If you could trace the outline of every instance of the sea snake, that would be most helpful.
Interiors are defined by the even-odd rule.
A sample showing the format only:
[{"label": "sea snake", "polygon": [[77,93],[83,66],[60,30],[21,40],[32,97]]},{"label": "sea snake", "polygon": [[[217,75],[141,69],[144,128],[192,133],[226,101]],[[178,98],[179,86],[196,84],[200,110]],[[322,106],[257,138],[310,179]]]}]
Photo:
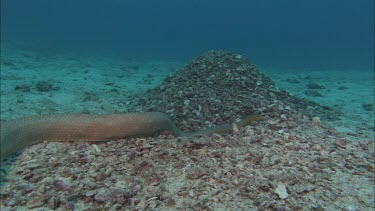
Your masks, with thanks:
[{"label": "sea snake", "polygon": [[[130,137],[147,137],[155,135],[163,131],[168,131],[177,136],[189,136],[210,135],[214,133],[229,133],[232,129],[232,125],[226,124],[216,126],[190,133],[184,133],[174,124],[168,115],[160,112],[141,112],[139,113],[113,114],[68,114],[40,115],[20,118],[1,123],[1,139],[0,143],[1,153],[1,160],[9,156],[19,149],[48,140],[49,141],[61,141],[65,142],[82,140],[87,141],[100,141],[113,140]],[[250,122],[259,120],[263,117],[253,113],[236,124],[240,127],[247,126]]]}]

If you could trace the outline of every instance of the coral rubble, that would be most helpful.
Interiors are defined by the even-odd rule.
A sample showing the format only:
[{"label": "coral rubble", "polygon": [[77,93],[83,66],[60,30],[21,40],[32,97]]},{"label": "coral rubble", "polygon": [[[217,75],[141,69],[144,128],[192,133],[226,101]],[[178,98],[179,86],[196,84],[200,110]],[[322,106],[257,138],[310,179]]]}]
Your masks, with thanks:
[{"label": "coral rubble", "polygon": [[[157,137],[125,139],[93,144],[80,142],[71,144],[47,142],[29,147],[18,156],[4,163],[1,181],[0,206],[2,210],[24,209],[53,210],[116,210],[212,210],[216,209],[235,210],[374,210],[374,140],[350,141],[323,123],[325,119],[335,118],[339,114],[331,109],[290,95],[284,91],[278,90],[274,82],[243,57],[222,51],[210,51],[192,61],[184,68],[168,78],[160,85],[146,94],[134,97],[134,102],[129,105],[129,111],[164,111],[185,131],[193,131],[226,122],[233,123],[233,133],[222,135],[215,134],[209,137],[174,137],[166,131]],[[263,116],[263,120],[241,128],[236,126],[236,121],[253,112]]]}]

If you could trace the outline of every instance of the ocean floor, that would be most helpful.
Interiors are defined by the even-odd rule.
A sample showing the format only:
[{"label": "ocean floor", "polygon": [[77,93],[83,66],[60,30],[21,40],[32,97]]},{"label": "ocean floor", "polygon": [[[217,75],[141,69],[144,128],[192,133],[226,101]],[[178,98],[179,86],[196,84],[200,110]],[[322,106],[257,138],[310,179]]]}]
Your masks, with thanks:
[{"label": "ocean floor", "polygon": [[279,85],[279,88],[284,89],[295,96],[308,99],[341,111],[343,115],[340,120],[329,122],[326,123],[338,131],[354,137],[363,137],[374,138],[374,70],[361,68],[333,67],[331,68],[306,68],[292,69],[264,68],[264,72],[268,73],[273,80]]},{"label": "ocean floor", "polygon": [[[213,208],[235,210],[261,209],[280,210],[298,209],[303,210],[319,209],[330,210],[374,210],[374,204],[374,70],[341,67],[331,68],[280,68],[259,66],[260,70],[270,76],[279,89],[284,89],[292,95],[314,101],[342,113],[338,119],[328,119],[310,118],[287,109],[280,115],[283,120],[275,116],[268,116],[266,121],[252,124],[229,135],[215,135],[205,138],[177,138],[167,134],[157,137],[120,140],[95,145],[81,142],[71,144],[46,142],[30,147],[3,163],[0,199],[1,210],[11,210],[16,207],[39,210],[86,210],[95,205],[98,210],[155,209],[164,210],[187,209],[196,210]],[[139,60],[135,58],[107,57],[94,56],[90,57],[63,54],[57,55],[20,49],[4,48],[1,53],[1,121],[29,115],[57,113],[110,113],[129,112],[134,96],[146,94],[148,89],[156,87],[167,77],[186,65],[184,61]]]},{"label": "ocean floor", "polygon": [[[1,71],[1,120],[28,115],[52,113],[81,112],[102,113],[127,112],[128,96],[145,91],[161,83],[167,76],[172,74],[185,65],[182,61],[165,61],[137,60],[132,58],[94,57],[82,57],[66,55],[52,56],[47,54],[32,52],[28,52],[24,50],[2,50]],[[316,69],[308,68],[291,69],[291,68],[260,67],[261,71],[265,72],[274,80],[278,87],[298,97],[308,99],[337,110],[343,113],[339,120],[325,122],[330,126],[341,132],[353,137],[374,138],[374,71],[366,69],[341,67]]]}]

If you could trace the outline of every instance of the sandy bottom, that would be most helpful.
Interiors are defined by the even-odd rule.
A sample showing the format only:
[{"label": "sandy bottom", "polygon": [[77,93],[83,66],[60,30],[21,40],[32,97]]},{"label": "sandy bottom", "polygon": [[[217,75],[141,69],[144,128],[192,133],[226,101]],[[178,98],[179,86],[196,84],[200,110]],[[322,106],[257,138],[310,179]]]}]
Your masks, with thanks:
[{"label": "sandy bottom", "polygon": [[[343,113],[341,120],[327,122],[327,124],[339,131],[349,136],[360,137],[374,138],[374,70],[359,68],[335,67],[336,68],[322,68],[318,69],[308,68],[291,69],[285,68],[270,68],[266,67],[263,71],[267,72],[280,88],[286,90],[290,93],[301,98],[305,98],[333,108]],[[311,85],[316,84],[323,87],[314,89],[308,87]],[[365,109],[367,105],[372,105],[372,107]],[[315,92],[321,96],[314,95]],[[312,90],[312,94],[308,93]]]},{"label": "sandy bottom", "polygon": [[[270,119],[266,122],[241,129],[237,134],[197,139],[175,138],[167,134],[156,138],[122,140],[94,145],[85,143],[64,144],[58,143],[43,143],[30,147],[2,166],[2,184],[0,200],[1,210],[10,210],[15,207],[42,210],[56,209],[63,210],[85,210],[93,206],[103,209],[120,210],[125,208],[170,210],[179,209],[228,209],[232,210],[263,209],[286,209],[374,210],[374,154],[373,150],[374,124],[374,70],[350,69],[287,69],[271,67],[259,68],[269,74],[279,87],[297,96],[306,98],[341,111],[344,115],[340,120],[322,123],[316,119],[312,121],[286,112],[286,120]],[[3,49],[1,53],[1,120],[35,114],[84,112],[101,113],[127,112],[128,97],[156,86],[167,76],[175,72],[184,62],[139,60],[126,58],[81,57],[69,55],[54,56],[25,50]]]},{"label": "sandy bottom", "polygon": [[53,56],[31,52],[2,50],[1,71],[1,94],[2,98],[1,105],[1,119],[6,119],[33,114],[54,113],[90,112],[101,113],[126,112],[127,97],[135,93],[144,91],[155,86],[159,83],[167,76],[175,72],[182,64],[181,62],[155,61],[136,61],[132,59],[122,58],[82,57],[74,57],[69,55]]}]

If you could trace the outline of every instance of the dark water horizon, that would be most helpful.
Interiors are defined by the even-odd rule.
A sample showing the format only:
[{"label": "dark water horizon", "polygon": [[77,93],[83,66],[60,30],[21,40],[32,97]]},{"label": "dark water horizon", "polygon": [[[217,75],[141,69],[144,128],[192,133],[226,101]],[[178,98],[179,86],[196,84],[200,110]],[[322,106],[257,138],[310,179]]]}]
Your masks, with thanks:
[{"label": "dark water horizon", "polygon": [[211,49],[222,49],[247,56],[257,64],[268,66],[299,66],[316,67],[328,66],[374,68],[374,0],[353,1],[349,0],[285,1],[273,1],[269,0],[247,1],[236,0],[232,1],[174,1],[170,0],[160,1],[128,1],[70,0],[60,1],[38,0],[1,0],[1,43],[20,43],[31,48],[51,53],[66,52],[83,55],[113,55],[134,58],[169,59],[187,61]]}]

